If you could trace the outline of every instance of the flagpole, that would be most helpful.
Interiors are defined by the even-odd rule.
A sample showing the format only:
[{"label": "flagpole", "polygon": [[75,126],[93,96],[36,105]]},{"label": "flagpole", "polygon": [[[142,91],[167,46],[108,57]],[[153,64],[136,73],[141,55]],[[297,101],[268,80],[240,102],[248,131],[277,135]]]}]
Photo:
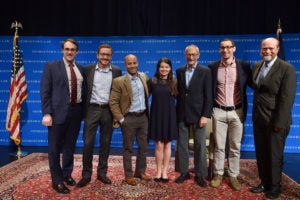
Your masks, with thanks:
[{"label": "flagpole", "polygon": [[[18,35],[18,30],[23,28],[22,24],[20,22],[14,21],[11,25],[11,29],[15,29],[14,40],[14,48],[16,45],[16,40],[17,40],[19,36]],[[18,148],[17,152],[11,154],[9,155],[14,156],[18,158],[19,159],[27,155],[28,155],[28,153],[21,150],[21,146],[20,142],[17,146]],[[13,60],[14,65],[13,70],[14,78],[16,74],[16,67],[15,56],[14,57],[14,62]],[[15,51],[14,54],[15,55]]]},{"label": "flagpole", "polygon": [[279,51],[277,55],[280,58],[284,60],[285,60],[284,46],[283,43],[282,34],[282,30],[280,18],[279,17],[277,25],[276,36],[279,42]]}]

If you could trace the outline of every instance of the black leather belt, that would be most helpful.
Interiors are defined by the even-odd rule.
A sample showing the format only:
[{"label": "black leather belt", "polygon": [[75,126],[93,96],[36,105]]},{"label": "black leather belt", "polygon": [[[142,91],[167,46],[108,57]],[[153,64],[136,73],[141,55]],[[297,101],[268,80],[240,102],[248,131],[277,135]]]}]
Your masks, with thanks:
[{"label": "black leather belt", "polygon": [[100,104],[94,103],[90,103],[91,106],[94,106],[102,108],[109,108],[109,104]]},{"label": "black leather belt", "polygon": [[82,103],[69,103],[69,106],[73,106],[71,107],[76,106],[77,106],[81,104]]},{"label": "black leather belt", "polygon": [[145,114],[146,112],[146,110],[139,112],[129,112],[125,115],[136,116],[134,117],[139,117]]},{"label": "black leather belt", "polygon": [[242,107],[242,104],[240,103],[234,106],[230,106],[226,107],[228,106],[223,106],[216,103],[215,102],[214,107],[219,108],[225,111],[232,111],[238,109]]}]

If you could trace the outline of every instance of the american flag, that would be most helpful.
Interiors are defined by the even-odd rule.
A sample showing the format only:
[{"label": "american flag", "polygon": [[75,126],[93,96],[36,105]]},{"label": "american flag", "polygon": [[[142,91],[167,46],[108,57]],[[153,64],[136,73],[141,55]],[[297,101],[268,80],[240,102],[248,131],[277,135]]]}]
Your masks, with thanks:
[{"label": "american flag", "polygon": [[6,129],[11,132],[10,133],[10,137],[14,142],[15,144],[19,146],[20,144],[20,115],[21,105],[28,95],[27,87],[23,63],[22,56],[21,52],[18,46],[18,39],[19,35],[15,34],[14,39],[13,54],[13,58],[11,76],[10,92],[9,97],[7,112],[6,123]]}]

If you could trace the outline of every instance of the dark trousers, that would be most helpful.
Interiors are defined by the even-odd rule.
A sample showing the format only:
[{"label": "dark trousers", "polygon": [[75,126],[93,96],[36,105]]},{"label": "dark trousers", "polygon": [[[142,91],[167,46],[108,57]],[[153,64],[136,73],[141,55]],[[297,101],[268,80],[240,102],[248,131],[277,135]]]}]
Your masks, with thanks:
[{"label": "dark trousers", "polygon": [[82,177],[86,178],[90,178],[92,174],[92,166],[93,154],[95,139],[98,127],[100,126],[100,143],[97,172],[98,175],[106,175],[108,167],[108,160],[110,149],[111,140],[113,131],[113,118],[109,107],[103,108],[93,105],[89,105],[85,120],[84,121],[84,127],[83,138],[84,142],[83,155],[83,166]]},{"label": "dark trousers", "polygon": [[180,122],[178,126],[179,128],[179,136],[177,141],[178,147],[178,164],[179,172],[182,173],[188,173],[189,169],[189,130],[190,126],[193,130],[194,148],[194,163],[195,175],[198,177],[206,177],[208,172],[207,171],[206,150],[206,127],[204,127],[200,128],[197,124],[192,125],[188,125],[183,122]]},{"label": "dark trousers", "polygon": [[[77,138],[80,130],[82,115],[82,108],[80,104],[74,106],[69,106],[67,117],[64,124],[54,124],[50,127],[48,127],[48,155],[50,171],[53,184],[58,184],[63,183],[63,178],[66,177],[71,176],[73,170],[74,162],[74,154]],[[62,153],[62,167],[60,160],[60,153]]]},{"label": "dark trousers", "polygon": [[257,163],[259,176],[263,184],[271,190],[275,190],[280,189],[281,185],[280,182],[281,182],[283,163],[283,157],[285,144],[287,136],[289,132],[289,127],[283,129],[279,132],[273,132],[271,126],[266,123],[253,123],[254,131],[254,138],[256,154]]},{"label": "dark trousers", "polygon": [[148,151],[148,118],[145,112],[144,114],[140,116],[128,115],[125,116],[125,119],[121,127],[123,138],[123,164],[125,175],[126,176],[133,176],[132,163],[133,147],[135,139],[135,137],[138,145],[138,150],[136,162],[136,166],[135,171],[138,173],[144,173],[146,169],[146,158]]}]

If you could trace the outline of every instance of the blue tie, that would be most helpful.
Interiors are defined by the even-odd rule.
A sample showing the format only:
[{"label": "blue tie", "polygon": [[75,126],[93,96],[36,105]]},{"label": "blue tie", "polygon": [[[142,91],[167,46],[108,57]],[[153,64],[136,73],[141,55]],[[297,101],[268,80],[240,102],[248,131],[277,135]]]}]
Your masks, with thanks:
[{"label": "blue tie", "polygon": [[257,82],[258,86],[260,86],[265,76],[265,72],[268,66],[265,62],[265,65],[261,67],[258,77],[258,81]]}]

